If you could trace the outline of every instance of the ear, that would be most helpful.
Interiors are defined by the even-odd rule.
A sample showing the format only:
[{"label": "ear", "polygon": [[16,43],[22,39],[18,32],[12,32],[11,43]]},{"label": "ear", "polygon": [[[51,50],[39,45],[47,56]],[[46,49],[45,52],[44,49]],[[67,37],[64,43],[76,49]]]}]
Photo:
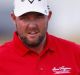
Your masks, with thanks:
[{"label": "ear", "polygon": [[52,15],[52,12],[50,11],[49,12],[48,19],[49,21]]},{"label": "ear", "polygon": [[14,23],[15,21],[16,23],[16,15],[15,17],[13,10],[10,15]]}]

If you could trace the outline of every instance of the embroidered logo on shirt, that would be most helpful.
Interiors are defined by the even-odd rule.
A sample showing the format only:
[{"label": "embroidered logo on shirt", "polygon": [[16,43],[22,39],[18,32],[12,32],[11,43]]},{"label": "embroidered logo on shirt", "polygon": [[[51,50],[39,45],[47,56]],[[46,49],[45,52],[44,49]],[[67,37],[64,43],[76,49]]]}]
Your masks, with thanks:
[{"label": "embroidered logo on shirt", "polygon": [[70,74],[71,72],[71,68],[69,67],[62,66],[60,67],[54,67],[52,70],[54,74]]}]

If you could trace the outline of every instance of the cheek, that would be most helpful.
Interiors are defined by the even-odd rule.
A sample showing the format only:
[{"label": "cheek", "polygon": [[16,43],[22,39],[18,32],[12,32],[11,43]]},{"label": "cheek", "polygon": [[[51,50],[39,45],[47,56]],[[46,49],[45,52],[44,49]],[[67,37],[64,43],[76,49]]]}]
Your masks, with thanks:
[{"label": "cheek", "polygon": [[22,22],[17,22],[16,24],[16,28],[19,34],[22,34],[24,31],[26,27],[26,25]]},{"label": "cheek", "polygon": [[39,27],[42,32],[46,31],[47,29],[48,24],[47,21],[44,21],[40,23]]}]

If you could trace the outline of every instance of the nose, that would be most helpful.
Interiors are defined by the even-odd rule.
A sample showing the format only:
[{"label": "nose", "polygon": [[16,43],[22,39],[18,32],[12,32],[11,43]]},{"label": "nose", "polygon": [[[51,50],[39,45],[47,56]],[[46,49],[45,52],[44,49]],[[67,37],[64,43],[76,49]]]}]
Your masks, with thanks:
[{"label": "nose", "polygon": [[30,17],[29,18],[29,23],[28,21],[29,27],[35,27],[37,22],[35,18],[32,16]]},{"label": "nose", "polygon": [[39,32],[39,30],[38,25],[33,23],[29,23],[27,27],[27,31],[32,32],[30,31]]},{"label": "nose", "polygon": [[33,21],[28,23],[28,28],[31,29],[36,29],[37,28],[37,24]]},{"label": "nose", "polygon": [[38,24],[37,19],[35,16],[35,15],[32,14],[28,16],[28,22],[27,20],[28,26],[29,28],[33,28],[37,27],[37,22]]}]

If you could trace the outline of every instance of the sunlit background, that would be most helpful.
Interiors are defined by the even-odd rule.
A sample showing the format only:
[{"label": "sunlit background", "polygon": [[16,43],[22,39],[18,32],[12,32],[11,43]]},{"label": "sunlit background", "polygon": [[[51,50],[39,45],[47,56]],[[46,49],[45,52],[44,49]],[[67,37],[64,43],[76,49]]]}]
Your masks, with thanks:
[{"label": "sunlit background", "polygon": [[[64,39],[72,41],[80,44],[80,0],[49,0],[49,2],[51,9],[53,13],[53,14],[49,23],[48,30],[49,33],[58,37],[64,38]],[[13,7],[13,0],[1,0],[0,3],[0,44],[4,44],[3,43],[12,39],[13,33],[15,30],[15,26],[12,21],[10,17],[10,12],[12,11]]]}]

